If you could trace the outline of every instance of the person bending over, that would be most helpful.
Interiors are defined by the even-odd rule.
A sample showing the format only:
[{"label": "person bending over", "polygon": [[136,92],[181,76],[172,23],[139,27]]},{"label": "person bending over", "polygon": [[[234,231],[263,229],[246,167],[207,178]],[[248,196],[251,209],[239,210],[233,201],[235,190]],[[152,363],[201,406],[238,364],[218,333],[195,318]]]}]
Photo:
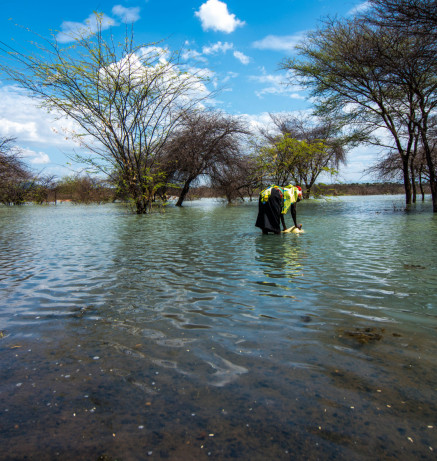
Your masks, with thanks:
[{"label": "person bending over", "polygon": [[273,185],[260,192],[258,214],[255,226],[261,228],[264,235],[270,232],[277,234],[281,233],[280,226],[282,223],[283,231],[287,230],[284,217],[288,210],[290,210],[293,221],[296,228],[301,229],[303,224],[298,225],[296,218],[296,203],[302,199],[302,189],[298,186],[294,186],[290,185],[285,187],[281,187]]}]

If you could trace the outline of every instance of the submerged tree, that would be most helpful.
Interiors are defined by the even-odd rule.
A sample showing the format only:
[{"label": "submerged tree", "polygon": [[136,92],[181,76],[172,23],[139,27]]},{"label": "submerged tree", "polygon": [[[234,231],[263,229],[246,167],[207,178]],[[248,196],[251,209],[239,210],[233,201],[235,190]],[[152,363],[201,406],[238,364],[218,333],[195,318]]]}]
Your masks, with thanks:
[{"label": "submerged tree", "polygon": [[211,186],[218,195],[223,196],[227,199],[228,203],[230,203],[237,199],[243,200],[247,197],[252,198],[259,186],[256,176],[256,165],[253,158],[243,154],[236,158],[232,158],[232,162],[225,162],[214,165],[210,174]]},{"label": "submerged tree", "polygon": [[[397,151],[402,161],[406,203],[411,203],[411,184],[409,170],[410,157],[418,134],[420,134],[422,143],[426,144],[428,118],[437,105],[437,82],[435,61],[427,59],[423,50],[428,49],[432,41],[424,35],[411,36],[387,25],[373,24],[366,19],[359,18],[351,20],[328,20],[324,28],[310,34],[300,46],[300,58],[284,60],[283,67],[294,71],[299,80],[310,89],[317,102],[319,112],[358,127],[365,134],[378,134],[382,129],[390,137],[372,136],[371,142]],[[434,211],[437,211],[437,187],[433,196]]]},{"label": "submerged tree", "polygon": [[247,128],[241,120],[235,117],[215,111],[198,110],[200,111],[186,112],[183,116],[178,130],[174,132],[166,147],[166,155],[162,169],[168,172],[166,181],[181,188],[176,206],[181,206],[192,184],[202,176],[219,177],[219,172],[230,168],[237,167],[240,163],[242,138],[249,133]]},{"label": "submerged tree", "polygon": [[395,31],[402,41],[407,41],[410,45],[408,52],[403,54],[392,70],[391,80],[410,89],[417,104],[418,119],[413,122],[420,140],[421,156],[426,162],[430,185],[433,204],[433,211],[437,213],[437,165],[435,157],[433,142],[433,119],[437,104],[437,0],[371,0],[372,8],[369,13],[364,15],[364,20],[383,28],[388,28]]},{"label": "submerged tree", "polygon": [[137,213],[146,213],[150,207],[154,192],[160,185],[160,172],[156,167],[168,138],[177,126],[182,116],[208,95],[200,76],[181,70],[177,53],[171,54],[167,50],[153,44],[135,44],[132,31],[127,30],[123,41],[118,43],[112,36],[105,38],[101,26],[101,17],[97,15],[97,31],[83,30],[74,37],[74,46],[62,47],[55,37],[35,46],[35,53],[27,56],[3,44],[1,48],[13,61],[0,66],[12,79],[41,101],[42,105],[49,110],[74,120],[78,129],[69,133],[89,155],[78,155],[77,159],[109,174],[116,173],[129,197],[134,201]]}]

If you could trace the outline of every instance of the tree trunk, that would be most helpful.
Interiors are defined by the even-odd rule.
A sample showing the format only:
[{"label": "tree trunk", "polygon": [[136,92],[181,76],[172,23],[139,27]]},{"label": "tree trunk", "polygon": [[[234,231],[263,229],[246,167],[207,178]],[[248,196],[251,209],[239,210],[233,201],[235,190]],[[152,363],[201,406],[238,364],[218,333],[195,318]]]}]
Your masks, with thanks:
[{"label": "tree trunk", "polygon": [[[431,182],[430,180],[431,191],[433,208],[433,212],[437,213],[437,183],[436,179],[435,179]],[[434,177],[435,178],[435,175],[433,175]]]},{"label": "tree trunk", "polygon": [[424,135],[422,139],[426,157],[429,174],[429,179],[431,191],[432,198],[433,212],[437,213],[437,179],[435,170],[435,166],[433,161],[430,148],[427,139],[424,139]]},{"label": "tree trunk", "polygon": [[421,171],[419,171],[419,186],[422,198],[422,202],[424,202],[425,198],[424,187],[423,189],[422,178]]},{"label": "tree trunk", "polygon": [[192,182],[194,178],[189,178],[185,183],[183,187],[177,202],[175,206],[183,207],[182,206],[182,204],[186,196],[189,191],[191,182]]},{"label": "tree trunk", "polygon": [[411,184],[412,186],[412,202],[415,203],[416,203],[417,194],[416,181],[415,176],[413,162],[413,158],[410,163]]},{"label": "tree trunk", "polygon": [[136,214],[147,214],[150,208],[150,204],[148,200],[143,196],[142,196],[135,198],[136,210]]},{"label": "tree trunk", "polygon": [[420,133],[427,163],[429,174],[429,179],[431,191],[432,198],[433,212],[437,214],[437,180],[434,162],[432,156],[431,149],[429,145],[427,134],[427,119],[424,117],[423,127]]},{"label": "tree trunk", "polygon": [[412,203],[411,200],[412,193],[411,192],[411,184],[409,176],[409,170],[408,159],[404,157],[402,158],[403,170],[403,177],[405,193],[405,197],[406,203],[407,205]]}]

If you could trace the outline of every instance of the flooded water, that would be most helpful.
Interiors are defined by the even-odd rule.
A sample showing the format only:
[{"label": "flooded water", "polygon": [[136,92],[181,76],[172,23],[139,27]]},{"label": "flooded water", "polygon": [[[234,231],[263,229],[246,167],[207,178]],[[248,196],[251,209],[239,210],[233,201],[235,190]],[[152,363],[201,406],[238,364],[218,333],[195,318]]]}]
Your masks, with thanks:
[{"label": "flooded water", "polygon": [[181,209],[171,207],[163,214],[136,217],[119,205],[91,206],[0,207],[0,460],[136,460],[147,459],[200,460],[204,459],[275,460],[435,459],[437,448],[437,217],[432,215],[429,201],[406,210],[400,195],[309,201],[298,204],[298,221],[303,223],[305,234],[262,235],[255,226],[257,203],[229,207],[214,201],[191,202]]}]

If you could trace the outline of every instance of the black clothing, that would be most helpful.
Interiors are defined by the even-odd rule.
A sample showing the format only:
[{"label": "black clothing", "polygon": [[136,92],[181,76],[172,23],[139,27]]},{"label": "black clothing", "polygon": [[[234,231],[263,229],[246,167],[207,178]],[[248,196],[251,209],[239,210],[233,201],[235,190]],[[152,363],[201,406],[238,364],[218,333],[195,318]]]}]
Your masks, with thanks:
[{"label": "black clothing", "polygon": [[283,203],[283,198],[281,192],[277,189],[273,188],[267,202],[262,203],[261,196],[259,200],[259,205],[258,216],[256,221],[255,226],[261,228],[265,232],[269,232],[280,233],[281,231],[280,225],[282,215],[281,215]]}]

